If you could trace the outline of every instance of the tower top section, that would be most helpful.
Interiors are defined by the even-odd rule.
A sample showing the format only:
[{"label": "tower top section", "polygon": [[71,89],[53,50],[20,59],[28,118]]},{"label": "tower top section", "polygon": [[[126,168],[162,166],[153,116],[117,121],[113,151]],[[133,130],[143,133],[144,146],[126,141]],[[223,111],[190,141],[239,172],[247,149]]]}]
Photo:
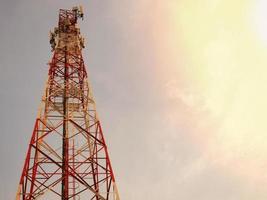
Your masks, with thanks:
[{"label": "tower top section", "polygon": [[73,7],[72,10],[60,9],[59,12],[59,19],[58,26],[54,28],[54,31],[50,31],[50,42],[52,50],[53,51],[59,50],[63,50],[71,52],[75,51],[75,52],[79,51],[83,48],[85,47],[84,44],[84,38],[82,37],[80,33],[80,29],[78,26],[77,22],[79,18],[83,19],[84,16],[82,7],[80,6],[78,7]]}]

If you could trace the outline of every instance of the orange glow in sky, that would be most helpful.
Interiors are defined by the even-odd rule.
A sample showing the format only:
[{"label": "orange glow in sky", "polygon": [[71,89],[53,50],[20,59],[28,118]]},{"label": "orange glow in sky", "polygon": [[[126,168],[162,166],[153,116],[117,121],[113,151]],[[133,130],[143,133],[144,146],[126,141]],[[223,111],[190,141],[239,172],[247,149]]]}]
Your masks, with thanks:
[{"label": "orange glow in sky", "polygon": [[[191,115],[187,120],[191,120],[201,128],[192,132],[200,131],[199,140],[206,141],[204,147],[208,146],[210,154],[207,156],[218,162],[231,168],[244,176],[248,176],[261,180],[267,164],[267,147],[266,143],[267,137],[267,125],[266,121],[267,103],[267,1],[261,0],[241,0],[233,1],[211,0],[197,1],[189,0],[182,3],[173,2],[168,5],[170,23],[175,26],[175,31],[177,35],[181,36],[180,41],[185,50],[186,64],[176,68],[186,78],[187,86],[182,86],[175,80],[171,80],[167,88],[170,96],[181,100],[190,111]],[[215,128],[210,128],[210,123],[216,124]],[[173,55],[172,59],[180,59]]]}]

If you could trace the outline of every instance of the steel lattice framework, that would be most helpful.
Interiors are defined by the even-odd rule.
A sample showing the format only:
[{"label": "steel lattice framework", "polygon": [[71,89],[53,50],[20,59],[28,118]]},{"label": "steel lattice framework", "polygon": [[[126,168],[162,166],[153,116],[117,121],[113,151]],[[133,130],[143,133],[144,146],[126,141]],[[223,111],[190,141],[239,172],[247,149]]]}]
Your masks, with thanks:
[{"label": "steel lattice framework", "polygon": [[71,10],[66,10],[60,9],[59,14],[59,21],[58,25],[51,34],[50,41],[54,53],[50,65],[47,83],[41,104],[38,116],[35,123],[20,181],[18,191],[16,196],[16,200],[60,200],[119,200],[119,196],[106,145],[96,110],[90,87],[88,83],[86,70],[82,56],[82,49],[84,46],[84,41],[80,34],[80,30],[77,24],[78,18],[83,18],[83,13],[81,8],[75,7]]}]

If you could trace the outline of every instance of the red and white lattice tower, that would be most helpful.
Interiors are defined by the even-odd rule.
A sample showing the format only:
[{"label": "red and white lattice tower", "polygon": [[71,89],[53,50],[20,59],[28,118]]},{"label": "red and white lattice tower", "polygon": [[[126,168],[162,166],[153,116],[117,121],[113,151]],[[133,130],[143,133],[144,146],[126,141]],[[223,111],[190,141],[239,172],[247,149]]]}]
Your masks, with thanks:
[{"label": "red and white lattice tower", "polygon": [[58,26],[51,33],[50,42],[54,53],[50,65],[47,83],[33,131],[30,141],[16,197],[17,200],[120,200],[106,145],[90,87],[88,83],[86,70],[82,56],[82,48],[84,48],[84,40],[81,36],[77,23],[78,18],[83,18],[83,13],[81,7],[75,7],[71,10],[60,9]]}]

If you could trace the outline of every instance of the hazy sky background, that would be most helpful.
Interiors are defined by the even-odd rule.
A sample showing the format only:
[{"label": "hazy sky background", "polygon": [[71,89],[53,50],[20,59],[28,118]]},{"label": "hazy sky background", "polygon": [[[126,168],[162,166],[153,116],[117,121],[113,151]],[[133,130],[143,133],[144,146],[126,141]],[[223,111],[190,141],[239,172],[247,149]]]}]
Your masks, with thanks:
[{"label": "hazy sky background", "polygon": [[0,200],[14,199],[33,126],[43,91],[51,55],[48,34],[58,22],[58,8],[70,8],[81,3],[84,7],[85,20],[80,23],[82,33],[86,39],[86,48],[83,53],[99,114],[108,146],[113,167],[122,200],[196,200],[265,200],[267,196],[267,125],[266,121],[267,103],[267,0],[108,0],[75,1],[71,0],[0,0],[0,125],[1,129],[0,148]]}]

